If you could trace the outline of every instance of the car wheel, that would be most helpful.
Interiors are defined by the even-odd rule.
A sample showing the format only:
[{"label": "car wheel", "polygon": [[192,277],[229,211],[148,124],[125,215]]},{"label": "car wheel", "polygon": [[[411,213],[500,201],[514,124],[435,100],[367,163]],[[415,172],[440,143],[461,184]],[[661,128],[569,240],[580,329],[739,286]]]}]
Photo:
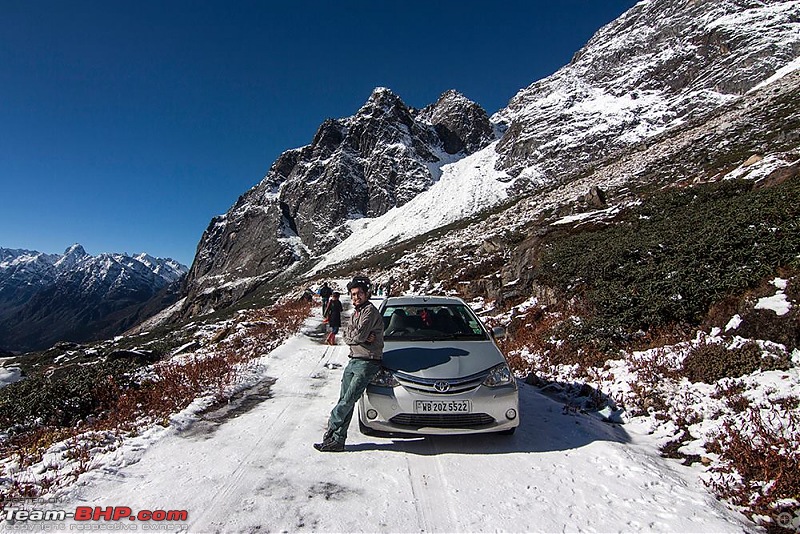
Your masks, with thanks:
[{"label": "car wheel", "polygon": [[507,436],[513,435],[518,427],[514,427],[512,428],[497,432],[497,434]]}]

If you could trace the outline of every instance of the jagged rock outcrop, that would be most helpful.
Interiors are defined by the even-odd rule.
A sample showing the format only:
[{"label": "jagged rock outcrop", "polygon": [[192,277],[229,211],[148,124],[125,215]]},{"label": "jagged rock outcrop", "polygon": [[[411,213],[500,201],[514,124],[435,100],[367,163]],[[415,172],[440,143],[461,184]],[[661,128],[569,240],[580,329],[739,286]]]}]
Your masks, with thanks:
[{"label": "jagged rock outcrop", "polygon": [[476,152],[487,145],[494,137],[493,130],[488,117],[484,109],[453,89],[444,93],[436,103],[423,109],[421,115],[424,120],[433,125],[439,137],[443,143],[443,149],[449,154],[455,154],[461,152],[468,154]]},{"label": "jagged rock outcrop", "polygon": [[435,103],[421,110],[409,107],[396,95],[386,88],[377,88],[354,116],[342,119],[329,119],[322,124],[309,145],[283,153],[272,166],[263,181],[242,196],[227,214],[214,218],[202,238],[185,287],[188,295],[184,317],[207,312],[235,301],[261,282],[278,276],[299,260],[325,252],[349,235],[352,221],[365,217],[376,217],[397,206],[401,206],[429,187],[438,179],[442,165],[481,149],[493,141],[493,128],[485,111],[456,91],[448,91]]},{"label": "jagged rock outcrop", "polygon": [[[521,90],[507,106],[489,119],[480,107],[450,90],[434,104],[419,111],[408,107],[388,89],[377,89],[354,117],[325,121],[310,145],[283,153],[260,184],[245,194],[226,215],[214,219],[203,237],[186,288],[188,297],[183,316],[199,314],[234,302],[263,281],[292,273],[290,267],[331,249],[359,227],[358,218],[380,216],[395,207],[401,207],[434,184],[442,165],[472,153],[476,163],[488,166],[482,177],[507,176],[511,194],[544,194],[559,188],[586,207],[602,208],[607,200],[600,195],[631,176],[614,175],[607,180],[593,175],[600,168],[614,168],[613,161],[714,114],[795,62],[800,54],[800,0],[651,0],[641,2],[601,30],[560,71]],[[678,158],[661,162],[660,181],[678,180],[692,173]],[[700,142],[690,150],[717,151],[722,148]],[[495,132],[503,132],[499,142],[490,146]],[[559,213],[574,207],[550,206]]]},{"label": "jagged rock outcrop", "polygon": [[123,254],[102,254],[94,257],[86,253],[82,246],[76,244],[68,248],[63,255],[52,255],[31,251],[0,248],[0,346],[6,350],[27,351],[48,348],[58,341],[82,342],[116,335],[177,299],[179,286],[188,268],[170,259],[155,258],[146,254],[131,256]]},{"label": "jagged rock outcrop", "polygon": [[800,55],[800,2],[783,0],[653,0],[639,3],[596,33],[568,64],[553,75],[522,90],[492,119],[507,124],[507,131],[498,145],[498,167],[530,184],[548,184],[569,176],[647,138],[705,115],[750,90]]}]

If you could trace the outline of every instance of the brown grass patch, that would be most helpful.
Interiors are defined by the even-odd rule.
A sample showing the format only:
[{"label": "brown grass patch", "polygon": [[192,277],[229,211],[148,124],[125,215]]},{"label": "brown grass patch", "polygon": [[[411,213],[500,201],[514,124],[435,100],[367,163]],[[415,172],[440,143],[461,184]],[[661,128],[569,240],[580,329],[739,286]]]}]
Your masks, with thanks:
[{"label": "brown grass patch", "polygon": [[[70,483],[91,467],[95,453],[112,450],[122,442],[122,436],[136,434],[143,428],[154,424],[169,425],[169,416],[185,408],[197,397],[212,394],[219,401],[225,401],[230,388],[246,371],[248,362],[268,353],[297,331],[311,310],[311,303],[293,301],[241,314],[227,335],[218,337],[218,342],[202,353],[181,356],[152,365],[143,377],[122,385],[110,375],[98,383],[93,394],[102,410],[71,426],[40,425],[29,428],[17,428],[0,445],[2,456],[14,458],[22,470],[15,474],[4,474],[5,482],[0,494],[0,510],[13,499],[37,497],[43,493]],[[60,458],[61,465],[44,466],[44,474],[34,475],[24,468],[41,462],[46,451],[59,442],[67,444]]]}]

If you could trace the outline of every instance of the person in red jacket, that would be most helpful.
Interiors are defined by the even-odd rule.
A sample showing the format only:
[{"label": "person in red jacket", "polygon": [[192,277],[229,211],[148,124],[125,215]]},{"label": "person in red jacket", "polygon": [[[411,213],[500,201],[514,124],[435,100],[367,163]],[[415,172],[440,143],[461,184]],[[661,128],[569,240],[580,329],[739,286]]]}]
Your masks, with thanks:
[{"label": "person in red jacket", "polygon": [[325,313],[325,317],[331,330],[331,331],[326,338],[326,344],[335,345],[336,341],[335,339],[341,325],[341,319],[342,305],[339,299],[340,295],[339,291],[334,291],[332,294]]}]

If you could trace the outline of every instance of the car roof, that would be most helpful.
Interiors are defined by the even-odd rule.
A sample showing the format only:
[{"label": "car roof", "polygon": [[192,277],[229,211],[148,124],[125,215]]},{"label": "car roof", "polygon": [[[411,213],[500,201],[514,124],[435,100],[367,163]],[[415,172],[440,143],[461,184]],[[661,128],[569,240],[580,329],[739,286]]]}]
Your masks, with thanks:
[{"label": "car roof", "polygon": [[462,299],[456,297],[420,295],[406,295],[408,296],[390,297],[385,300],[386,306],[413,306],[436,305],[467,305]]}]

